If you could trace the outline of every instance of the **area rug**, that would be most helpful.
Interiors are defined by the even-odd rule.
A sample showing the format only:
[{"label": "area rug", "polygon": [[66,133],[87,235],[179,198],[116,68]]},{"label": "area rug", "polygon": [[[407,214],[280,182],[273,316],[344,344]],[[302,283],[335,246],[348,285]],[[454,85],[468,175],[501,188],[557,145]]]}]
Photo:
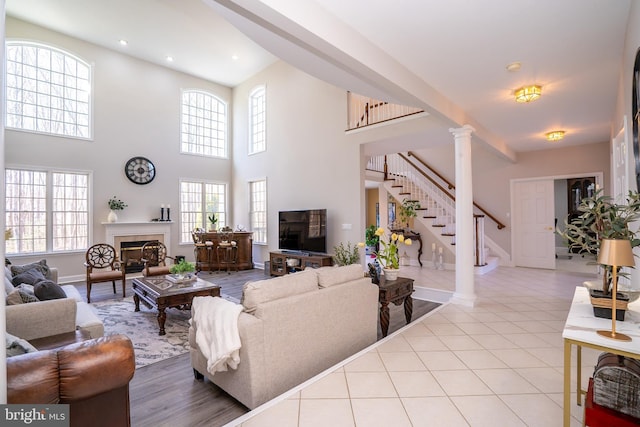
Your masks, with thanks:
[{"label": "area rug", "polygon": [[124,334],[131,339],[135,352],[136,368],[185,353],[189,351],[188,337],[189,319],[191,315],[190,310],[181,310],[170,308],[165,311],[166,315],[165,329],[166,335],[160,336],[156,309],[150,309],[141,303],[139,312],[134,312],[135,306],[132,296],[121,300],[113,300],[98,302],[90,304],[96,309],[98,316],[104,321],[105,335]]},{"label": "area rug", "polygon": [[[136,369],[163,360],[189,352],[188,334],[190,310],[166,309],[165,336],[158,335],[159,329],[157,319],[157,310],[148,308],[141,303],[139,312],[134,312],[135,306],[131,296],[124,299],[103,301],[90,304],[96,309],[98,316],[104,321],[105,335],[120,334],[128,336],[131,340],[135,349]],[[396,306],[390,304],[390,320],[389,335],[405,326],[403,305]],[[441,304],[414,299],[413,320],[416,320]],[[227,299],[238,303],[237,299],[223,295]],[[378,325],[378,339],[382,338],[379,323]]]}]

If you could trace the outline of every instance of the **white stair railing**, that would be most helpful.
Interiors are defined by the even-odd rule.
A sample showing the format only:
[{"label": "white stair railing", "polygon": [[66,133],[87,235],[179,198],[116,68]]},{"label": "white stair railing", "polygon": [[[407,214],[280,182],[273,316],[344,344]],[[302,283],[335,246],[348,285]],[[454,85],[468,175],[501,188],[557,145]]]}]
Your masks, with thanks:
[{"label": "white stair railing", "polygon": [[[455,199],[451,194],[443,190],[443,187],[428,179],[410,163],[397,153],[392,155],[374,157],[369,160],[367,169],[380,171],[382,169],[385,173],[385,178],[394,180],[393,187],[397,188],[400,203],[405,199],[417,200],[420,204],[423,220],[432,219],[431,226],[441,228],[439,235],[450,236],[452,244],[455,244]],[[484,221],[486,216],[479,214],[474,214],[474,266],[486,266]],[[385,165],[380,169],[380,163]]]},{"label": "white stair railing", "polygon": [[348,130],[356,129],[362,127],[395,119],[419,113],[424,111],[423,109],[397,104],[395,104],[348,92]]}]

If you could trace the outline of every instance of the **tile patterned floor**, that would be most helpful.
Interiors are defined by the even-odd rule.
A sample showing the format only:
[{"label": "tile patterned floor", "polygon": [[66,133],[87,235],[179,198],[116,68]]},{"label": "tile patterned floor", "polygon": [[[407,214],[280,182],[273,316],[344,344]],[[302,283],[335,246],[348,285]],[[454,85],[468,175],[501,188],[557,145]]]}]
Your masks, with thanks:
[{"label": "tile patterned floor", "polygon": [[[474,278],[478,298],[474,308],[447,304],[334,368],[328,374],[319,376],[232,423],[244,427],[275,426],[285,427],[344,426],[374,427],[379,426],[534,426],[549,427],[562,425],[563,360],[562,332],[575,287],[595,278],[595,274],[552,270],[501,267],[495,271]],[[402,273],[415,278],[417,286],[447,290],[454,290],[454,272],[408,267]],[[590,376],[599,353],[583,348],[583,382]],[[582,407],[572,404],[572,426],[582,426]]]}]

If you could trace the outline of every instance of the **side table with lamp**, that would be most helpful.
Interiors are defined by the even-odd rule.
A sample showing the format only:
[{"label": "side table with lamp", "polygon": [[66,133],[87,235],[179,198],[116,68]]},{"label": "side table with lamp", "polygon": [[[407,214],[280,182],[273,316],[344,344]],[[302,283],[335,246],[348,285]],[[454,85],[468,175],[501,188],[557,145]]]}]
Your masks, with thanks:
[{"label": "side table with lamp", "polygon": [[[577,349],[577,357],[576,366],[577,376],[576,380],[577,404],[580,405],[583,393],[581,386],[581,347],[587,347],[640,360],[640,308],[635,304],[629,304],[626,321],[618,323],[616,316],[612,315],[610,331],[608,327],[609,319],[595,318],[589,297],[589,290],[584,287],[577,287],[574,296],[562,335],[564,340],[564,381],[563,426],[570,427],[571,373],[571,346],[575,345]],[[633,252],[629,240],[603,239],[599,252],[598,263],[612,266],[612,313],[616,313],[617,273],[617,267],[634,266]]]}]

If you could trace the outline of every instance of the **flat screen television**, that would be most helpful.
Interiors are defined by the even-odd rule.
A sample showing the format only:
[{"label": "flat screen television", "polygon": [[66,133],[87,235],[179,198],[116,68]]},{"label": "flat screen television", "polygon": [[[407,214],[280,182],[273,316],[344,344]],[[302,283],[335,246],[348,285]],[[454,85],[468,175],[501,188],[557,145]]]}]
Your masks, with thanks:
[{"label": "flat screen television", "polygon": [[316,253],[326,253],[326,209],[317,209],[313,210],[306,210],[284,211],[279,211],[279,250],[288,251]]}]

